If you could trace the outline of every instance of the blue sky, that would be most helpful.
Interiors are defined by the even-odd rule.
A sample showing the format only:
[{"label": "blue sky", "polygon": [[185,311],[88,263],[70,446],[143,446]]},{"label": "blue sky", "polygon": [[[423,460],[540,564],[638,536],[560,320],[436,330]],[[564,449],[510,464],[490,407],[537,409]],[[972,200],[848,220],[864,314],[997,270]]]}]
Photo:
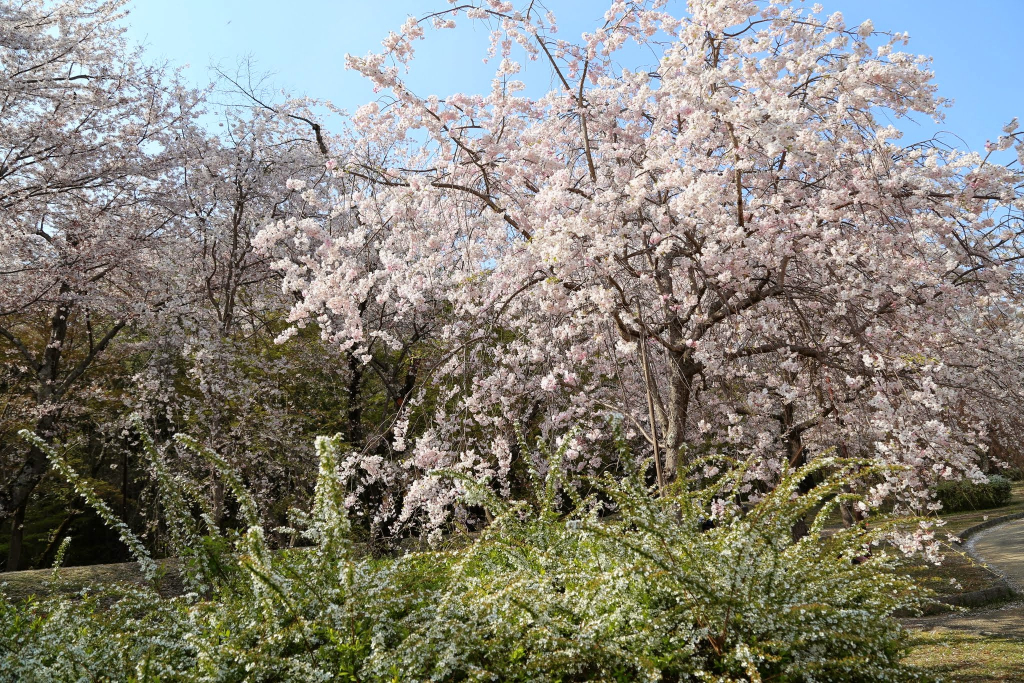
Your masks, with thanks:
[{"label": "blue sky", "polygon": [[[259,70],[272,72],[274,84],[291,92],[329,100],[350,110],[376,96],[360,76],[344,69],[345,53],[361,55],[378,48],[380,39],[411,15],[417,16],[448,5],[442,0],[215,0],[134,0],[128,20],[130,39],[145,45],[151,59],[165,59],[176,65],[191,64],[186,74],[196,83],[208,82],[211,62],[232,69],[241,57],[253,56]],[[942,95],[956,100],[939,129],[927,121],[901,125],[911,139],[925,138],[937,130],[953,131],[976,151],[1015,115],[1024,118],[1024,51],[1020,46],[1019,16],[1024,0],[817,0],[829,11],[842,11],[852,26],[870,17],[878,30],[908,31],[912,39],[908,50],[933,56],[937,82]],[[442,33],[443,38],[422,43],[409,82],[417,93],[445,95],[458,90],[481,91],[488,87],[493,67],[480,62],[486,48],[486,31],[479,28]],[[605,0],[548,0],[547,5],[559,16],[563,36],[574,36],[593,27],[609,3]]]}]

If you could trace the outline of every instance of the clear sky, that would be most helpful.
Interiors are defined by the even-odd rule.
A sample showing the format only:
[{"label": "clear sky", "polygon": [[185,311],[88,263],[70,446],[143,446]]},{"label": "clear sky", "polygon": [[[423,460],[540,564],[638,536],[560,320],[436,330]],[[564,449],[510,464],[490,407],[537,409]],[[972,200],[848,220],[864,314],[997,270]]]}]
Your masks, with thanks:
[{"label": "clear sky", "polygon": [[[441,0],[134,0],[129,18],[130,38],[145,45],[151,59],[167,59],[174,65],[190,64],[187,74],[196,83],[208,83],[211,62],[232,69],[241,57],[253,56],[259,70],[272,72],[275,86],[352,109],[376,97],[358,74],[344,70],[345,53],[361,55],[378,48],[380,40],[409,17],[449,6]],[[870,17],[878,30],[907,31],[911,35],[910,51],[933,56],[939,93],[956,101],[940,129],[954,132],[976,151],[1015,115],[1024,118],[1024,60],[1020,24],[1023,0],[819,0],[827,12],[842,11],[851,27]],[[446,95],[458,90],[481,91],[488,87],[493,67],[480,62],[487,44],[485,29],[441,33],[437,39],[421,43],[409,82],[417,93]],[[595,26],[610,0],[548,0],[547,6],[558,15],[564,37],[574,36]],[[927,137],[938,129],[925,120],[920,127],[901,123],[910,140]]]}]

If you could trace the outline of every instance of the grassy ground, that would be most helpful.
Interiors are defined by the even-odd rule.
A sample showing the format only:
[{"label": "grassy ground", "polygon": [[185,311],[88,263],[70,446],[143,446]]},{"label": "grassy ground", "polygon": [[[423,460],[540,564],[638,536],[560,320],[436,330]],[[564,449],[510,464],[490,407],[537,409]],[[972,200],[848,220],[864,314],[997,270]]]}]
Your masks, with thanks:
[{"label": "grassy ground", "polygon": [[908,568],[908,573],[922,585],[943,596],[986,589],[994,585],[999,576],[964,553],[946,545],[943,549],[944,559],[942,564],[937,566],[918,563],[911,564]]},{"label": "grassy ground", "polygon": [[[911,564],[908,572],[923,584],[941,595],[947,595],[984,589],[993,586],[998,576],[960,550],[956,545],[944,543],[943,548],[944,560],[941,565]],[[1014,483],[1013,494],[1008,505],[999,508],[955,513],[942,516],[946,523],[940,530],[939,538],[945,538],[947,534],[957,535],[971,526],[1002,516],[1024,511],[1024,482]]]},{"label": "grassy ground", "polygon": [[[973,683],[1024,681],[1024,607],[1017,604],[1001,609],[985,609],[924,619],[909,620],[913,633],[912,647],[908,660],[939,680]],[[921,581],[941,594],[957,593],[952,578],[966,591],[980,590],[993,584],[993,574],[954,547],[945,546],[945,560],[941,566],[915,565],[911,570]],[[1024,483],[1017,483],[1009,505],[999,508],[946,515],[945,531],[955,535],[976,524],[998,517],[1024,511]]]},{"label": "grassy ground", "polygon": [[1024,639],[993,635],[983,635],[944,630],[914,633],[913,646],[907,661],[920,667],[937,679],[961,683],[1024,682]]},{"label": "grassy ground", "polygon": [[[76,567],[65,567],[60,570],[60,592],[72,594],[97,584],[132,583],[142,585],[146,582],[136,563],[122,563]],[[33,595],[48,593],[51,587],[52,570],[30,570],[0,574],[0,592],[15,600],[23,600]],[[182,588],[180,575],[173,560],[161,561],[157,584],[161,594],[167,596],[181,594]]]}]

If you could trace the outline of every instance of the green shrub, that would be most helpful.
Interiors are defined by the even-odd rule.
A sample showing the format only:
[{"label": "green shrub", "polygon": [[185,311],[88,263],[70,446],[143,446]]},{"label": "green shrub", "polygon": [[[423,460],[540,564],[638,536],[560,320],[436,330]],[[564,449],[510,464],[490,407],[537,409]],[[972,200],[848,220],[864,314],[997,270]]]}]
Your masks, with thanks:
[{"label": "green shrub", "polygon": [[1024,481],[1024,467],[1018,466],[1011,466],[1004,471],[1003,474],[1006,478],[1013,482],[1019,482]]},{"label": "green shrub", "polygon": [[992,508],[1006,505],[1010,500],[1012,493],[1012,485],[1009,479],[1000,475],[990,475],[985,483],[978,484],[966,479],[953,482],[943,482],[936,489],[937,498],[943,505],[943,512],[953,512]]},{"label": "green shrub", "polygon": [[421,680],[568,681],[688,681],[862,681],[911,680],[913,673],[899,664],[905,642],[899,625],[888,616],[902,605],[918,604],[916,588],[893,572],[894,557],[876,556],[873,562],[858,565],[852,561],[876,536],[860,528],[825,537],[819,531],[794,543],[791,532],[794,523],[827,494],[837,492],[844,477],[835,476],[806,497],[793,497],[805,469],[745,514],[727,507],[716,528],[701,532],[702,519],[720,488],[656,498],[637,478],[600,481],[602,497],[615,503],[615,521],[601,520],[587,501],[578,501],[575,513],[563,518],[545,504],[535,511],[522,504],[505,506],[485,495],[480,502],[491,507],[496,519],[480,539],[459,556],[444,595],[429,618],[410,626],[410,636],[397,643],[385,661]]},{"label": "green shrub", "polygon": [[[297,530],[314,547],[270,553],[256,524],[233,540],[233,553],[216,561],[237,566],[236,572],[210,572],[203,558],[220,543],[198,544],[196,524],[180,519],[178,538],[197,545],[191,554],[195,592],[182,598],[162,599],[152,590],[113,586],[72,598],[56,595],[20,604],[0,600],[0,681],[134,680],[139,681],[721,681],[907,681],[916,675],[901,663],[906,635],[891,615],[896,609],[920,607],[925,597],[899,573],[897,560],[876,547],[869,562],[853,563],[888,530],[885,521],[828,535],[821,528],[830,506],[850,498],[841,489],[855,475],[870,473],[863,463],[825,459],[798,471],[749,510],[731,503],[744,478],[742,466],[717,479],[713,486],[654,496],[639,476],[595,481],[596,496],[581,500],[559,481],[557,463],[538,485],[535,500],[508,502],[477,483],[465,481],[466,501],[487,507],[495,520],[476,540],[456,547],[384,559],[361,556],[350,547],[342,484],[337,478],[337,441],[320,439],[320,478],[309,514],[295,513]],[[793,541],[793,523],[819,509],[809,536]],[[802,496],[797,485],[814,470],[821,470],[823,483]],[[237,478],[228,477],[243,507],[250,505]],[[175,495],[164,499],[169,508],[187,509],[187,501]],[[701,531],[708,510],[714,510],[716,528]]]}]

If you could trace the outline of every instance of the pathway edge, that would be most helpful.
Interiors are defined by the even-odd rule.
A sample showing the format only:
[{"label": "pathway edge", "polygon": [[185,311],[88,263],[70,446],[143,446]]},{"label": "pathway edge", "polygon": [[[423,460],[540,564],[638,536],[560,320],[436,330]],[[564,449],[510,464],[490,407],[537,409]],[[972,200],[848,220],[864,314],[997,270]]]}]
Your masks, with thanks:
[{"label": "pathway edge", "polygon": [[958,535],[959,540],[953,544],[961,548],[973,559],[982,563],[998,577],[993,586],[983,589],[938,598],[937,602],[962,607],[979,607],[996,601],[1012,599],[1018,595],[1016,587],[1002,575],[998,568],[990,565],[982,558],[973,553],[973,544],[969,543],[970,539],[982,532],[1008,522],[1024,519],[1024,511],[993,518],[967,528]]}]

